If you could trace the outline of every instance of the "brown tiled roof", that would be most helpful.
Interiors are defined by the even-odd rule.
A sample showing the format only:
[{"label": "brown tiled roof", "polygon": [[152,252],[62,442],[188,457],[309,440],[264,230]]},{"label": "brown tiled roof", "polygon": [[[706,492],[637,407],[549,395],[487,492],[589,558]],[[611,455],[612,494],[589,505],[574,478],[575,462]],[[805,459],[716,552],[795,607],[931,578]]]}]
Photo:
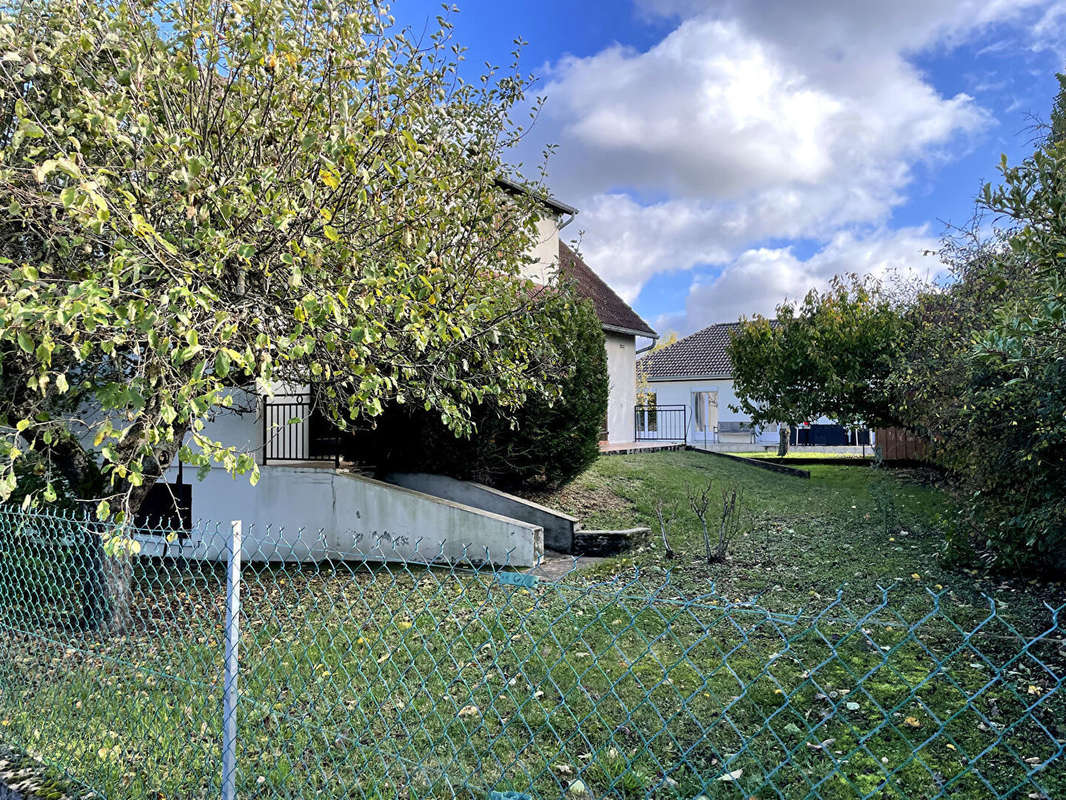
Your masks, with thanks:
[{"label": "brown tiled roof", "polygon": [[649,352],[638,360],[638,368],[648,379],[688,376],[732,377],[732,366],[727,351],[732,333],[741,323],[731,322],[714,324],[693,333],[662,349]]},{"label": "brown tiled roof", "polygon": [[560,240],[559,247],[560,273],[573,281],[578,292],[592,301],[598,318],[605,328],[619,329],[649,337],[657,337],[656,332],[627,304],[571,249]]}]

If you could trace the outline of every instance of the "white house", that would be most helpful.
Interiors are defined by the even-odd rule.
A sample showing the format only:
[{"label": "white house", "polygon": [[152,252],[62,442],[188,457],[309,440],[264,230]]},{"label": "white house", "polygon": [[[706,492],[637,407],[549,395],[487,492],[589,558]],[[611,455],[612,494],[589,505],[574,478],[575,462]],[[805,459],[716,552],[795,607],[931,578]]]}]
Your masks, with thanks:
[{"label": "white house", "polygon": [[657,333],[627,304],[565,243],[560,242],[558,247],[560,272],[572,281],[580,294],[591,300],[604,332],[606,341],[609,387],[608,408],[604,437],[609,444],[635,442],[634,409],[636,402],[636,343],[638,337],[657,339]]},{"label": "white house", "polygon": [[[254,488],[246,476],[231,477],[221,466],[213,466],[200,478],[177,462],[151,492],[140,517],[147,520],[179,516],[187,533],[173,542],[149,536],[141,543],[147,554],[167,553],[213,559],[225,552],[226,540],[214,532],[213,524],[238,519],[245,523],[245,557],[269,560],[316,560],[324,558],[364,558],[413,561],[472,560],[527,567],[537,561],[546,546],[568,552],[576,519],[475,484],[434,480],[432,476],[395,476],[395,482],[381,482],[356,473],[343,464],[335,428],[326,420],[315,416],[311,387],[299,386],[271,391],[233,390],[233,408],[219,409],[204,434],[241,452],[254,453],[262,476]],[[577,210],[549,198],[540,197],[544,210],[526,277],[549,285],[563,269],[594,303],[608,337],[607,346],[611,380],[607,435],[613,442],[634,440],[635,337],[656,334],[559,239],[559,232],[573,217]],[[501,181],[509,192],[522,188]]]},{"label": "white house", "polygon": [[[641,410],[638,414],[637,437],[682,440],[695,445],[725,445],[776,444],[778,440],[778,425],[753,426],[749,416],[730,407],[739,405],[734,391],[733,370],[728,351],[731,335],[741,323],[714,323],[666,347],[646,353],[638,361],[637,368],[646,386]],[[826,418],[803,423],[792,432],[792,443],[799,445],[850,445],[868,443],[869,432],[850,431]]]},{"label": "white house", "polygon": [[[611,444],[633,442],[635,438],[634,409],[636,402],[636,355],[638,338],[657,339],[657,333],[597,275],[593,269],[562,240],[560,233],[579,211],[550,197],[539,196],[545,213],[538,225],[538,239],[533,252],[534,261],[524,269],[524,276],[542,285],[550,285],[561,275],[572,281],[578,292],[592,302],[605,334],[609,385],[608,409],[603,432],[603,439]],[[521,186],[501,179],[500,184],[512,191],[524,191]]]}]

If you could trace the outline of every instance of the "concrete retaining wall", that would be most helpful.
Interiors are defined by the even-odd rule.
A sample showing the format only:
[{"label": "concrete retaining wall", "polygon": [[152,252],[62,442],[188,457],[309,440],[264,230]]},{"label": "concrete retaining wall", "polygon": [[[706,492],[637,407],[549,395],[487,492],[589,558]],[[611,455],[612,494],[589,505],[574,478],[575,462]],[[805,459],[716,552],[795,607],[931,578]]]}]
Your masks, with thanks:
[{"label": "concrete retaining wall", "polygon": [[690,447],[687,449],[714,455],[718,457],[732,460],[763,469],[789,475],[796,477],[810,479],[810,471],[787,466],[783,464],[765,459],[749,458],[700,447]]},{"label": "concrete retaining wall", "polygon": [[204,480],[192,483],[192,518],[212,520],[210,524],[198,523],[188,537],[172,544],[151,536],[142,540],[142,552],[148,555],[177,555],[215,560],[226,556],[229,520],[241,520],[244,526],[243,557],[254,561],[314,561],[328,558],[418,562],[468,560],[518,566],[532,566],[543,553],[544,532],[541,526],[359,475],[326,468],[264,465],[258,486],[251,486],[246,476],[233,478],[220,470],[212,470]]},{"label": "concrete retaining wall", "polygon": [[564,553],[572,553],[575,528],[579,519],[555,510],[475,482],[463,481],[441,475],[422,473],[392,473],[385,476],[385,480],[395,484],[535,525],[544,529],[544,547]]}]

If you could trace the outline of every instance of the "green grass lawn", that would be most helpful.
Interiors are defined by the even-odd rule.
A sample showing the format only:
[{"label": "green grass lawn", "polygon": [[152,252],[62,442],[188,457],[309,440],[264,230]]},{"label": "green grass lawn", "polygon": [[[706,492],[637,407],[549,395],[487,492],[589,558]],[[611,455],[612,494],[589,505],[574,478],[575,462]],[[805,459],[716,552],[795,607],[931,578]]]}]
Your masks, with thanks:
[{"label": "green grass lawn", "polygon": [[792,450],[783,457],[779,457],[775,449],[764,451],[734,452],[726,454],[741,457],[784,462],[809,460],[828,461],[853,462],[866,464],[873,463],[874,459],[872,448],[867,448],[867,454],[855,453],[843,453],[828,451],[804,451]]},{"label": "green grass lawn", "polygon": [[[938,519],[952,510],[938,489],[870,468],[812,466],[809,482],[699,453],[660,453],[602,458],[573,484],[547,499],[583,517],[588,528],[651,525],[657,501],[679,504],[692,486],[739,487],[754,521],[725,564],[703,564],[701,536],[689,515],[679,514],[670,539],[679,556],[668,562],[655,538],[639,550],[530,590],[500,584],[490,571],[340,563],[306,568],[253,566],[245,569],[238,791],[240,797],[487,797],[491,788],[557,798],[579,781],[593,797],[936,797],[1066,797],[1066,771],[1055,757],[1066,732],[1066,705],[1056,681],[1066,664],[1061,632],[1019,657],[1023,640],[1048,627],[1044,601],[1062,605],[1062,585],[995,580],[938,566]],[[144,560],[137,572],[137,626],[128,636],[108,639],[34,627],[32,617],[4,612],[18,624],[0,640],[0,739],[116,798],[213,797],[218,789],[221,681],[222,572]],[[982,591],[997,597],[1000,612],[968,639],[964,634],[990,615]]]},{"label": "green grass lawn", "polygon": [[[621,528],[643,525],[654,529],[648,548],[604,567],[602,572],[615,574],[634,567],[667,569],[693,591],[707,591],[712,583],[725,596],[747,598],[765,593],[775,608],[794,608],[832,593],[845,584],[855,595],[898,580],[924,594],[924,587],[948,582],[955,588],[995,593],[999,584],[939,567],[938,557],[943,541],[940,529],[953,512],[946,494],[934,486],[909,480],[914,471],[894,472],[850,466],[809,465],[810,481],[775,473],[714,456],[690,451],[603,457],[568,487],[537,499],[580,517],[587,528]],[[753,518],[751,530],[736,543],[727,563],[708,566],[702,562],[702,533],[687,504],[688,493],[712,481],[716,492],[736,487],[742,493],[745,512]],[[670,531],[672,548],[682,555],[674,563],[664,562],[655,511],[659,501],[680,511]],[[1063,587],[1031,585],[1034,602],[1042,602],[1044,588],[1053,594]],[[1019,588],[1013,584],[1003,584],[1005,593],[1016,599]]]}]

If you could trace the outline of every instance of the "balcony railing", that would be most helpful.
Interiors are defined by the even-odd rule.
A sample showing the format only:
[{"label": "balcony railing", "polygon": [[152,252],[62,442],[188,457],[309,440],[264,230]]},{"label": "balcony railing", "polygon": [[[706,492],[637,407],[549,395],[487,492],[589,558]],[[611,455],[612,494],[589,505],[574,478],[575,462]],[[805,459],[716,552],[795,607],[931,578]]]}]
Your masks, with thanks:
[{"label": "balcony railing", "polygon": [[309,393],[264,396],[262,410],[263,463],[280,462],[331,462],[337,467],[340,463],[343,446],[342,435],[313,404]]},{"label": "balcony railing", "polygon": [[635,409],[635,440],[640,441],[656,441],[687,442],[687,407],[683,405],[637,405]]}]

